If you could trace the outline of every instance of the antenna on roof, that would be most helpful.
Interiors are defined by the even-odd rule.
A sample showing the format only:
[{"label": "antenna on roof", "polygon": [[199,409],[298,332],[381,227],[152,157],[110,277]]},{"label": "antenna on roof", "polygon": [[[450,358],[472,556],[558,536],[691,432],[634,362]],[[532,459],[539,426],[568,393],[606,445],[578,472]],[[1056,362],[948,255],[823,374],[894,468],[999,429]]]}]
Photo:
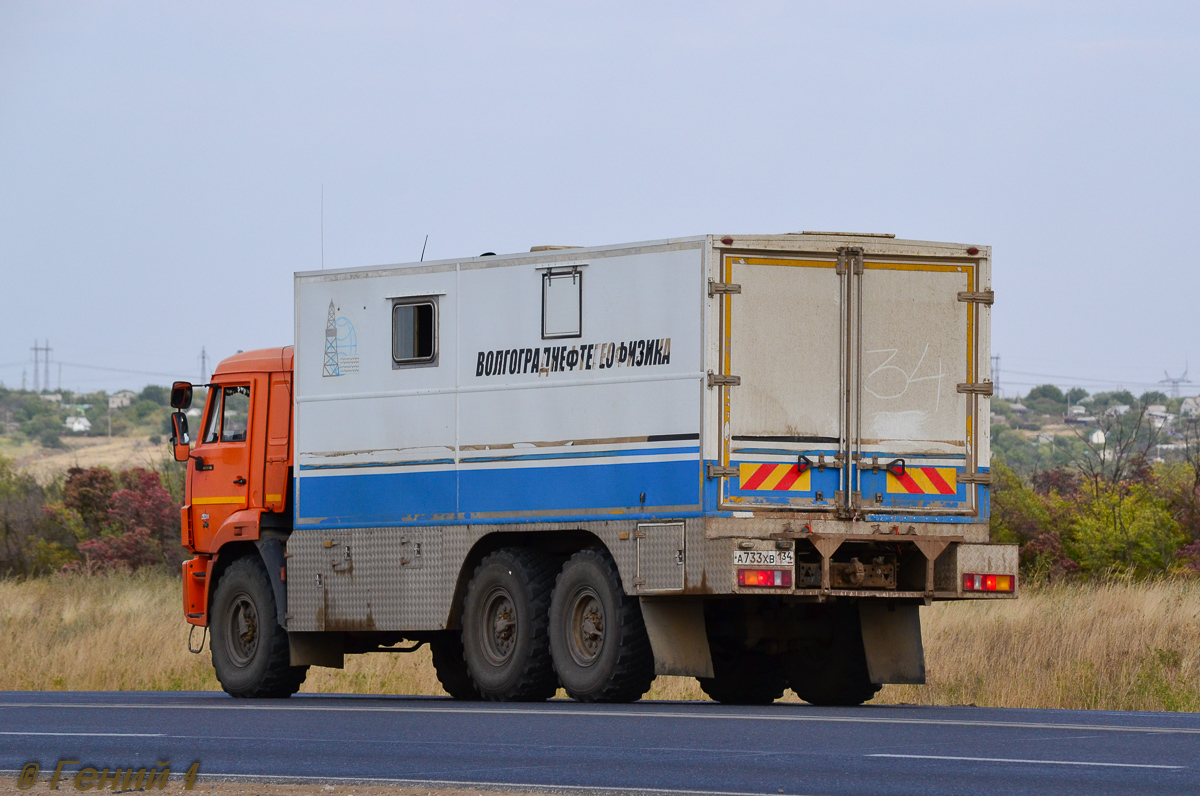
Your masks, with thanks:
[{"label": "antenna on roof", "polygon": [[321,186],[320,216],[321,246],[321,269],[324,270],[324,239],[323,216],[323,183]]},{"label": "antenna on roof", "polygon": [[429,235],[427,234],[423,245],[421,254],[420,258],[420,262],[423,262],[424,255],[425,253]]}]

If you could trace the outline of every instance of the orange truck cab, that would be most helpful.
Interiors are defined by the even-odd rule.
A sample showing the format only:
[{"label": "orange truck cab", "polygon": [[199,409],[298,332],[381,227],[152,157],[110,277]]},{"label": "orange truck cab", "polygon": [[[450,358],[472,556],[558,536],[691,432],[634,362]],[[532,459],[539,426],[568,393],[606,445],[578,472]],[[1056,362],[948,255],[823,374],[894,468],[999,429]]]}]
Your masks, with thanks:
[{"label": "orange truck cab", "polygon": [[219,576],[222,567],[256,547],[267,568],[282,623],[286,605],[284,544],[291,525],[291,432],[293,348],[288,346],[239,353],[222,361],[212,377],[194,447],[190,447],[186,416],[182,412],[190,403],[191,386],[178,382],[172,391],[175,453],[178,460],[188,461],[185,501],[181,511],[182,545],[195,556],[184,563],[184,610],[189,624],[208,626],[208,584]]}]

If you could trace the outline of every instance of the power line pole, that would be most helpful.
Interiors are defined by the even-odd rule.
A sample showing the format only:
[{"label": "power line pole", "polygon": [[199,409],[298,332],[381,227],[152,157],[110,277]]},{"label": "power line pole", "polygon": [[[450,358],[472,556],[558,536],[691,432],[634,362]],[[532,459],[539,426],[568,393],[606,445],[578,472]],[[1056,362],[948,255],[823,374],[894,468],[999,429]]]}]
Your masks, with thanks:
[{"label": "power line pole", "polygon": [[1000,355],[994,355],[991,357],[992,363],[992,374],[993,390],[997,397],[1001,397],[1000,378],[1000,364],[1001,360]]},{"label": "power line pole", "polygon": [[1188,366],[1185,361],[1185,368],[1181,377],[1171,377],[1165,370],[1164,373],[1165,378],[1158,383],[1169,384],[1172,398],[1180,398],[1180,385],[1186,383],[1191,383],[1188,377]]},{"label": "power line pole", "polygon": [[200,381],[202,384],[207,383],[207,356],[205,347],[202,346],[202,350],[200,354]]},{"label": "power line pole", "polygon": [[[33,391],[39,393],[42,389],[49,390],[49,355],[52,350],[48,344],[48,339],[44,346],[39,346],[36,339],[32,350],[34,358],[34,368]],[[42,353],[45,355],[43,368]],[[39,382],[39,379],[44,373],[44,377]]]}]

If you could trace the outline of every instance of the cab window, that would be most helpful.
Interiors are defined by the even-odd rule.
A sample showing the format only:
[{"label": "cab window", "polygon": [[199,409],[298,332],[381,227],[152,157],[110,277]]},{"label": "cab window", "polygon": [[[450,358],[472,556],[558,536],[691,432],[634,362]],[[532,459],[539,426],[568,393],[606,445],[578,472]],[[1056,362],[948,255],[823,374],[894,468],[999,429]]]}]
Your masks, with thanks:
[{"label": "cab window", "polygon": [[250,387],[246,385],[223,387],[223,399],[222,420],[220,438],[220,442],[241,442],[246,440],[249,416],[250,398]]},{"label": "cab window", "polygon": [[228,442],[244,442],[247,436],[250,402],[250,387],[246,385],[224,387],[214,390],[202,443]]}]

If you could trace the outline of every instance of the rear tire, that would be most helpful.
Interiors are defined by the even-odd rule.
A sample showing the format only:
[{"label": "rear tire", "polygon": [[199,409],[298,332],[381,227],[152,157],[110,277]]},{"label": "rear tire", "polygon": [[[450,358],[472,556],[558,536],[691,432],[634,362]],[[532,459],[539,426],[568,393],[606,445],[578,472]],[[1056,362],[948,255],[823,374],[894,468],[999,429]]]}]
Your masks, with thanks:
[{"label": "rear tire", "polygon": [[804,701],[817,706],[857,706],[873,698],[883,686],[871,683],[862,639],[860,619],[857,604],[833,604],[823,633],[803,649],[783,655],[784,668],[791,689]]},{"label": "rear tire", "polygon": [[465,659],[461,631],[447,631],[430,642],[432,661],[438,679],[446,693],[457,700],[480,700],[479,695],[470,676]]},{"label": "rear tire", "polygon": [[548,633],[549,609],[557,566],[552,558],[539,552],[509,547],[486,556],[476,569],[467,589],[464,607],[462,641],[467,670],[477,692],[484,699],[492,701],[542,701],[553,696],[559,686],[551,658]]},{"label": "rear tire", "polygon": [[245,557],[235,561],[224,571],[216,588],[210,613],[211,655],[216,675],[224,690],[232,696],[243,698],[284,698],[298,691],[307,674],[308,666],[291,666],[287,632],[278,623],[273,590],[265,567],[257,557]]},{"label": "rear tire", "polygon": [[624,593],[615,563],[603,550],[586,549],[568,559],[557,579],[550,608],[550,649],[559,681],[573,699],[583,702],[629,702],[637,700],[648,691],[654,679],[654,659],[638,600]]},{"label": "rear tire", "polygon": [[782,696],[786,688],[786,680],[776,659],[760,652],[748,650],[719,652],[713,649],[712,656],[714,678],[697,678],[702,690],[711,698],[721,703],[741,705],[763,705],[770,704]]}]

